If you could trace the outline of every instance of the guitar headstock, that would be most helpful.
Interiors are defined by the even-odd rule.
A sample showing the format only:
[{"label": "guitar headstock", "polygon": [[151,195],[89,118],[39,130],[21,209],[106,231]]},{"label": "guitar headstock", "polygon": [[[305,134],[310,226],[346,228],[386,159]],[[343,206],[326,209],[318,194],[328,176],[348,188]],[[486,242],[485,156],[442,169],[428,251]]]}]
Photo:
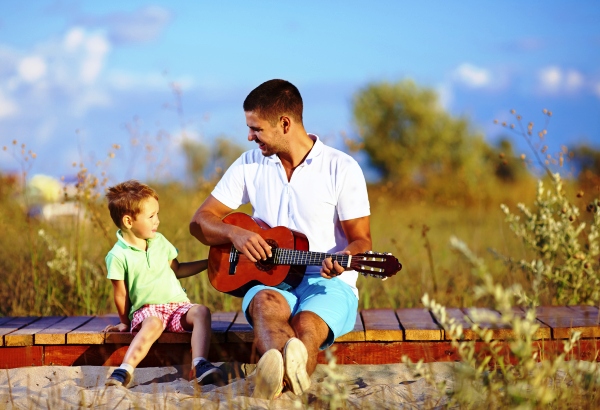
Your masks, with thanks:
[{"label": "guitar headstock", "polygon": [[365,276],[369,276],[383,279],[384,280],[394,275],[402,269],[402,264],[390,253],[382,253],[367,251],[369,252],[352,255],[350,267]]}]

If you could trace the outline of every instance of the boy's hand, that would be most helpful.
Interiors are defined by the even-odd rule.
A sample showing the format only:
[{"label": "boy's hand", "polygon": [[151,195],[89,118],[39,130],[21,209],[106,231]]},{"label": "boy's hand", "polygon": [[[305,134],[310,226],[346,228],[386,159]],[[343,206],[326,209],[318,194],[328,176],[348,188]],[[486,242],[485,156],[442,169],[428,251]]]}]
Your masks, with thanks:
[{"label": "boy's hand", "polygon": [[116,325],[110,325],[106,326],[103,332],[127,332],[129,328],[129,326],[122,323],[120,323]]}]

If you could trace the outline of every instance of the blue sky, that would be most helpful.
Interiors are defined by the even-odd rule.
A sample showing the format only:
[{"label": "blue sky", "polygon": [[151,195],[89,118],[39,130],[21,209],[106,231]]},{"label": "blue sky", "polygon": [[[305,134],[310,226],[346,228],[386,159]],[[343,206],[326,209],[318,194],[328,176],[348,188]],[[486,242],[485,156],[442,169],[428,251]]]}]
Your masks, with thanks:
[{"label": "blue sky", "polygon": [[[74,174],[73,163],[95,164],[100,161],[112,179],[164,177],[180,178],[184,169],[179,145],[184,137],[208,143],[221,134],[247,147],[245,122],[241,105],[248,92],[263,81],[282,77],[297,85],[305,99],[305,123],[307,130],[318,134],[328,143],[342,148],[340,134],[354,135],[351,112],[352,95],[371,82],[413,79],[417,84],[437,90],[444,107],[455,116],[464,115],[492,143],[506,132],[492,120],[509,120],[512,108],[537,125],[543,123],[542,108],[553,112],[546,139],[551,151],[583,143],[600,146],[600,3],[596,1],[461,2],[355,1],[252,2],[162,1],[53,1],[19,2],[0,0],[0,145],[9,147],[0,153],[0,171],[13,171],[25,166],[30,172],[59,176]],[[34,161],[23,162],[19,149],[23,143],[37,155]],[[518,149],[529,154],[522,140],[513,136]],[[179,113],[173,83],[180,94]],[[153,151],[143,150],[144,145],[154,146]],[[132,138],[140,143],[132,147]]]}]

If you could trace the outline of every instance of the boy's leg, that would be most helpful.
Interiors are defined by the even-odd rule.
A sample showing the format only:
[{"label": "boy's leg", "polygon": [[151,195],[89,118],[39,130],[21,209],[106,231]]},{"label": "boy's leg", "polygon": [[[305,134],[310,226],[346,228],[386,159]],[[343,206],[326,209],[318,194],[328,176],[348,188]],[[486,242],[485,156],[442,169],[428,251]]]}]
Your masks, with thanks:
[{"label": "boy's leg", "polygon": [[147,354],[153,343],[159,338],[163,331],[163,323],[161,319],[155,316],[149,316],[142,321],[141,328],[132,341],[127,351],[120,367],[114,371],[106,382],[108,386],[114,385],[117,386],[121,385],[127,387],[131,380],[133,375],[133,371],[141,361]]},{"label": "boy's leg", "polygon": [[147,354],[153,343],[159,338],[163,331],[163,323],[159,317],[151,316],[143,320],[141,328],[132,341],[124,357],[123,362],[132,366],[135,368]]},{"label": "boy's leg", "polygon": [[192,331],[191,344],[193,361],[192,362],[193,371],[197,382],[202,385],[211,384],[224,385],[224,376],[221,370],[213,365],[207,360],[210,346],[211,330],[211,317],[210,310],[206,307],[202,305],[194,305],[180,318],[181,327],[185,330]]},{"label": "boy's leg", "polygon": [[181,317],[181,325],[184,330],[188,331],[192,331],[191,343],[192,353],[192,357],[196,358],[197,357],[207,358],[210,346],[211,330],[211,317],[210,310],[206,307],[202,305],[194,305]]}]

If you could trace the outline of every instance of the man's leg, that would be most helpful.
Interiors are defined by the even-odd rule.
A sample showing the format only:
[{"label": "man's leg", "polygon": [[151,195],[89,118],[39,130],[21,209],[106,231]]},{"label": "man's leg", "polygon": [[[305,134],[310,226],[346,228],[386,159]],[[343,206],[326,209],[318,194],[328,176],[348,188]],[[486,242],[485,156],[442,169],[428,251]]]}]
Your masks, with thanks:
[{"label": "man's leg", "polygon": [[309,311],[302,311],[295,315],[291,321],[291,325],[296,335],[305,345],[308,355],[306,370],[309,376],[313,373],[317,364],[317,358],[320,348],[326,340],[329,333],[329,326],[316,314]]},{"label": "man's leg", "polygon": [[250,303],[248,311],[252,319],[252,323],[255,334],[256,349],[261,356],[270,349],[282,350],[285,344],[290,338],[295,336],[295,332],[290,325],[289,321],[291,314],[290,308],[288,303],[282,295],[276,291],[265,289],[257,293]]},{"label": "man's leg", "polygon": [[286,342],[295,335],[289,323],[291,312],[288,302],[283,295],[276,291],[268,289],[264,289],[255,294],[248,306],[247,311],[252,321],[255,337],[256,348],[261,358],[257,364],[256,371],[256,382],[252,397],[271,400],[279,396],[283,390],[284,364],[281,352]]}]

